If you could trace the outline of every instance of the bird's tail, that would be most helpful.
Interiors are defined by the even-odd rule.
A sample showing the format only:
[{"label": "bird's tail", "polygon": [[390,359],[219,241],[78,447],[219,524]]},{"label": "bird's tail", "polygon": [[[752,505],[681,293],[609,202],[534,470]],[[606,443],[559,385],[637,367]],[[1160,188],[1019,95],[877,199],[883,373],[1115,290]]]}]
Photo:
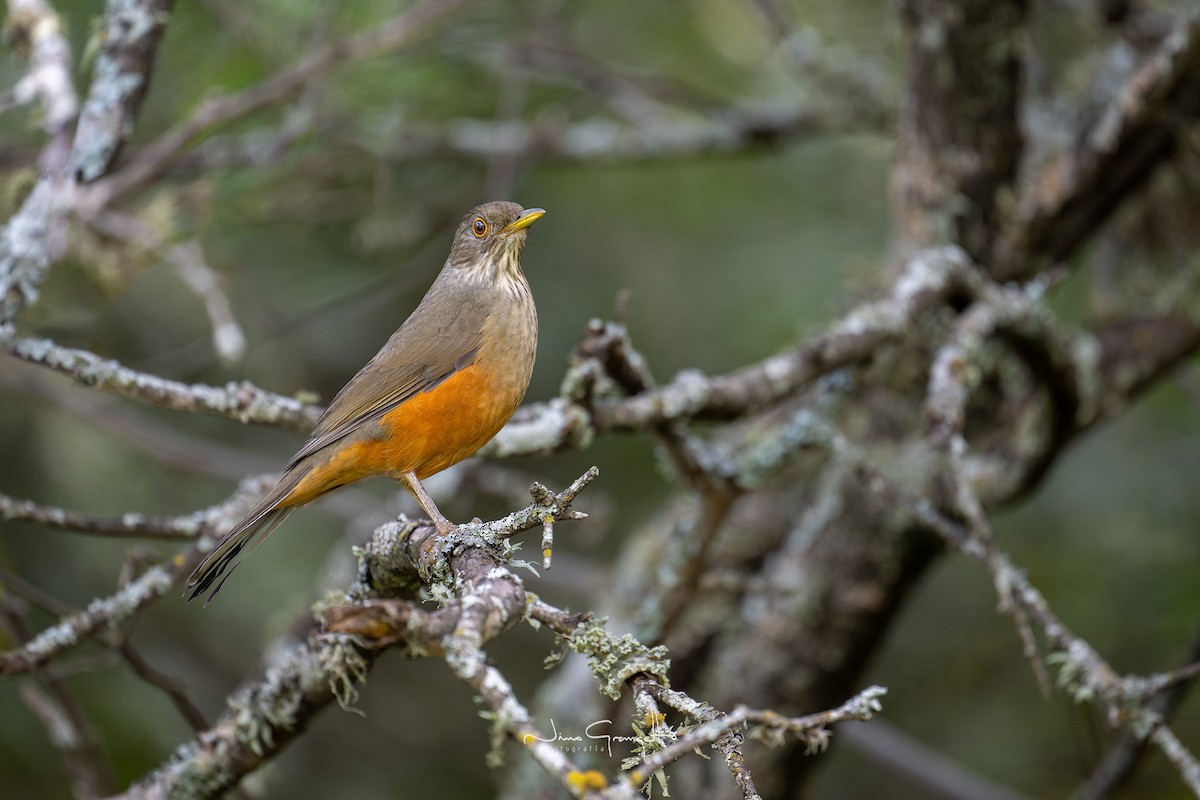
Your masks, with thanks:
[{"label": "bird's tail", "polygon": [[281,505],[296,486],[297,480],[289,474],[284,476],[276,486],[262,498],[254,508],[222,538],[218,544],[195,569],[189,578],[184,591],[189,602],[212,587],[205,604],[210,603],[239,562],[243,549],[248,545],[252,545],[247,555],[284,521],[297,506],[290,504],[286,506]]}]

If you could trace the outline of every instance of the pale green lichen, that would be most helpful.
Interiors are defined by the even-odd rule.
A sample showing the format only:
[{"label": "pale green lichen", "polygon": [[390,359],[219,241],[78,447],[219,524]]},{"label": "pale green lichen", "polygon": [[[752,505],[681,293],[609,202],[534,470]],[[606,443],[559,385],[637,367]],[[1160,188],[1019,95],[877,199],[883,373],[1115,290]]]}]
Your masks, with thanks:
[{"label": "pale green lichen", "polygon": [[618,639],[604,630],[605,620],[582,622],[564,639],[571,650],[587,657],[589,666],[597,680],[602,693],[614,700],[619,700],[622,686],[632,677],[639,674],[646,674],[655,677],[665,686],[669,685],[667,674],[670,664],[665,646],[648,647],[628,633]]},{"label": "pale green lichen", "polygon": [[[507,739],[508,721],[500,713],[484,709],[479,711],[478,715],[489,723],[488,728],[489,747],[485,755],[485,763],[489,768],[496,769],[501,767],[505,764],[504,746]],[[476,704],[482,704],[482,698],[475,696]]]},{"label": "pale green lichen", "polygon": [[1057,681],[1058,687],[1066,692],[1078,703],[1090,702],[1095,696],[1095,688],[1088,683],[1080,662],[1065,651],[1056,651],[1047,656],[1046,661],[1050,664],[1059,666]]},{"label": "pale green lichen", "polygon": [[318,660],[325,673],[329,689],[343,710],[363,715],[362,711],[352,706],[358,696],[357,686],[365,682],[369,669],[369,663],[350,637],[338,636],[327,642],[327,646],[321,648],[318,652]]},{"label": "pale green lichen", "polygon": [[[644,727],[635,722],[631,725],[634,735],[632,746],[633,755],[622,760],[621,769],[627,772],[636,768],[649,756],[675,742],[684,731],[677,731],[658,719],[654,724]],[[668,776],[663,768],[655,772],[653,776],[665,797],[670,797],[668,787]],[[652,792],[653,784],[648,783],[643,789],[649,797]],[[709,758],[697,749],[696,753],[703,758]]]}]

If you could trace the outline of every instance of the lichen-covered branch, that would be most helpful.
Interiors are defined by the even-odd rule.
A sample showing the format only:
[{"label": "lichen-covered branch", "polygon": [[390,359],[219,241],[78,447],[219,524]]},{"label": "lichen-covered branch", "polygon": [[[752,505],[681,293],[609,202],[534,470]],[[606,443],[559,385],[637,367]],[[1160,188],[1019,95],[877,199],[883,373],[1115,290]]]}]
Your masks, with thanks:
[{"label": "lichen-covered branch", "polygon": [[424,3],[379,25],[322,47],[266,79],[240,92],[211,98],[201,103],[188,118],[165,133],[110,177],[89,186],[84,205],[93,209],[105,208],[143,189],[157,178],[205,132],[294,98],[305,88],[342,63],[372,57],[410,45],[454,12],[469,4],[469,0],[429,0]]},{"label": "lichen-covered branch", "polygon": [[176,749],[169,760],[118,796],[130,800],[174,797],[205,798],[221,796],[257,767],[261,766],[295,737],[302,734],[315,714],[337,699],[349,705],[372,662],[372,656],[356,647],[347,637],[324,635],[312,626],[299,638],[269,649],[262,676],[238,689],[229,697],[227,710],[213,726],[201,732],[195,739]]},{"label": "lichen-covered branch", "polygon": [[29,63],[28,71],[12,89],[14,100],[22,104],[38,100],[43,107],[42,126],[52,140],[59,140],[69,132],[69,127],[74,121],[78,105],[78,101],[71,75],[72,63],[70,48],[62,29],[60,18],[50,3],[45,0],[9,0],[5,34]]},{"label": "lichen-covered branch", "polygon": [[726,418],[761,409],[809,385],[822,375],[868,358],[883,344],[908,333],[919,316],[942,304],[952,292],[968,292],[979,283],[961,249],[949,248],[927,250],[909,260],[905,274],[882,299],[857,307],[824,332],[810,338],[792,349],[726,375],[708,377],[697,371],[685,371],[664,386],[626,399],[597,402],[594,414],[598,430],[640,430],[663,421],[693,417]]},{"label": "lichen-covered branch", "polygon": [[5,326],[9,325],[23,309],[37,301],[41,285],[52,264],[62,255],[65,247],[64,219],[71,202],[71,194],[55,179],[43,177],[0,232],[0,341],[4,338]]},{"label": "lichen-covered branch", "polygon": [[47,528],[76,532],[95,536],[117,538],[137,538],[171,540],[187,540],[195,538],[203,530],[206,523],[206,511],[201,511],[178,517],[165,517],[151,516],[130,512],[117,517],[106,517],[85,514],[57,507],[38,504],[28,500],[22,500],[0,493],[0,520],[14,520],[32,523]]},{"label": "lichen-covered branch", "polygon": [[[547,515],[561,519],[577,518],[570,500],[597,475],[592,469],[548,506],[538,502],[493,522],[463,525],[442,538],[428,525],[393,523],[380,527],[362,553],[358,580],[338,601],[321,603],[316,611],[326,624],[323,630],[312,624],[300,639],[273,648],[264,674],[232,694],[228,709],[214,725],[177,750],[171,759],[121,795],[126,798],[153,798],[169,796],[210,797],[221,794],[299,735],[315,714],[335,700],[348,707],[372,664],[375,654],[388,647],[400,647],[410,656],[443,654],[454,671],[486,699],[498,700],[497,712],[506,714],[500,727],[514,736],[538,732],[521,719],[519,706],[501,675],[482,661],[478,647],[520,621],[526,612],[523,584],[503,566],[512,555],[507,537],[541,524]],[[545,765],[576,772],[552,746],[539,753]],[[443,604],[428,611],[412,600],[423,587]]]},{"label": "lichen-covered branch", "polygon": [[[437,156],[579,162],[675,160],[746,153],[809,137],[832,134],[857,127],[854,120],[847,121],[828,110],[792,101],[782,101],[753,108],[734,108],[692,116],[645,120],[636,125],[602,117],[565,123],[549,119],[543,121],[460,119],[444,124],[411,125],[386,154],[388,161],[411,161]],[[876,115],[867,125],[877,125],[885,115]]]},{"label": "lichen-covered branch", "polygon": [[740,706],[725,714],[712,715],[712,710],[680,702],[677,709],[702,721],[694,727],[678,734],[678,739],[668,746],[650,755],[628,773],[628,781],[639,788],[649,776],[701,746],[712,745],[730,731],[750,726],[749,736],[769,742],[785,736],[793,736],[802,740],[809,753],[823,752],[828,745],[830,734],[827,726],[849,720],[868,721],[883,708],[880,699],[887,693],[885,688],[871,685],[836,709],[800,717],[790,718],[771,711],[758,710]]},{"label": "lichen-covered branch", "polygon": [[898,151],[892,175],[892,220],[895,252],[903,259],[920,248],[955,243],[977,261],[986,264],[998,228],[1008,214],[1004,196],[1012,190],[1023,148],[1019,116],[1022,68],[1021,46],[1026,4],[1023,0],[904,0],[902,14],[908,41],[908,77],[898,133]]},{"label": "lichen-covered branch", "polygon": [[90,182],[109,172],[131,130],[151,81],[156,54],[175,0],[108,0],[101,21],[100,48],[93,65],[92,89],[83,104],[71,157],[71,173],[80,182]]},{"label": "lichen-covered branch", "polygon": [[56,15],[44,0],[10,0],[9,25],[19,43],[24,40],[33,51],[30,76],[44,97],[46,128],[52,139],[42,153],[42,177],[0,233],[0,329],[12,322],[21,310],[38,300],[39,289],[49,270],[66,249],[66,222],[77,206],[78,194],[74,178],[77,172],[94,179],[109,169],[122,142],[130,134],[149,78],[169,3],[162,0],[113,0],[107,4],[102,22],[109,37],[84,102],[85,112],[68,150],[68,138],[78,105],[70,75],[70,52]]},{"label": "lichen-covered branch", "polygon": [[213,544],[211,537],[216,537],[234,524],[269,486],[261,479],[248,479],[229,500],[199,513],[203,516],[202,530],[207,535],[168,560],[150,567],[108,597],[93,600],[86,609],[63,619],[32,637],[20,647],[0,654],[0,677],[29,672],[99,632],[108,631],[133,616],[142,608],[171,591],[195,566]]},{"label": "lichen-covered branch", "polygon": [[[299,733],[317,711],[335,699],[347,706],[380,650],[397,646],[410,656],[442,655],[451,671],[477,693],[493,726],[494,746],[489,762],[498,763],[504,737],[519,743],[572,797],[636,798],[639,787],[654,773],[703,744],[733,741],[728,734],[748,723],[762,730],[826,740],[825,726],[848,718],[865,718],[878,707],[879,688],[873,688],[838,710],[791,720],[771,712],[737,708],[731,715],[703,714],[704,704],[666,688],[667,663],[662,648],[648,648],[628,636],[616,638],[585,616],[573,616],[527,596],[522,581],[506,567],[514,554],[507,537],[547,521],[577,518],[570,502],[596,475],[594,468],[548,502],[543,488],[533,487],[534,503],[497,521],[462,525],[447,536],[439,536],[430,525],[392,523],[379,528],[361,555],[358,581],[346,591],[343,602],[322,602],[316,611],[325,628],[310,628],[301,640],[276,648],[264,676],[242,687],[231,697],[229,710],[215,724],[123,795],[127,799],[185,795],[204,798],[228,789]],[[654,745],[666,739],[645,739],[651,749],[641,767],[611,781],[598,771],[582,771],[533,724],[531,715],[499,668],[488,661],[481,646],[527,617],[556,631],[570,648],[588,656],[602,689],[615,698],[630,683],[701,723],[671,733],[672,746]],[[441,605],[429,611],[417,602],[417,596],[433,596]]]},{"label": "lichen-covered branch", "polygon": [[46,339],[20,339],[11,344],[11,353],[22,360],[48,367],[69,376],[82,385],[95,387],[171,409],[203,413],[224,417],[241,422],[276,426],[304,432],[310,430],[323,410],[295,399],[264,391],[247,382],[231,382],[223,387],[181,383],[125,367],[113,360],[107,360],[87,351],[62,347]]},{"label": "lichen-covered branch", "polygon": [[1086,133],[1081,153],[1073,154],[1067,180],[1042,181],[1026,198],[1020,214],[1001,241],[992,272],[1002,279],[1025,278],[1067,258],[1080,244],[1088,240],[1107,218],[1146,183],[1156,168],[1177,151],[1177,143],[1188,123],[1200,115],[1200,13],[1193,11],[1185,15],[1157,49],[1114,96],[1103,114]]},{"label": "lichen-covered branch", "polygon": [[[1059,667],[1058,685],[1072,694],[1078,701],[1097,701],[1107,710],[1109,725],[1126,727],[1135,735],[1155,743],[1175,767],[1189,789],[1200,798],[1200,762],[1178,740],[1159,714],[1147,707],[1146,701],[1165,686],[1140,677],[1119,675],[1092,646],[1069,629],[1025,575],[995,544],[989,525],[976,499],[968,499],[966,507],[957,509],[967,521],[965,525],[947,515],[932,504],[910,493],[832,428],[817,421],[818,435],[833,456],[851,465],[859,477],[910,511],[914,518],[986,569],[997,591],[1001,610],[1013,615],[1019,626],[1033,622],[1056,652],[1052,659]],[[960,476],[954,478],[962,493],[971,493],[967,480]]]},{"label": "lichen-covered branch", "polygon": [[[870,687],[836,709],[792,719],[771,711],[740,706],[725,714],[681,691],[668,688],[669,663],[665,647],[648,648],[631,636],[615,637],[588,615],[571,615],[534,597],[529,606],[529,618],[557,633],[569,649],[586,657],[601,691],[615,701],[626,686],[632,688],[642,718],[637,740],[643,756],[625,760],[619,780],[605,793],[605,797],[623,797],[622,789],[639,791],[667,766],[704,746],[712,746],[722,756],[734,780],[747,798],[757,796],[753,781],[740,750],[749,726],[749,736],[774,746],[788,736],[801,738],[809,752],[823,752],[829,740],[828,726],[849,719],[868,720],[882,707],[879,700],[887,691],[879,686]],[[659,703],[684,716],[687,721],[675,727],[667,725]]]},{"label": "lichen-covered branch", "polygon": [[86,610],[65,619],[38,634],[21,647],[0,654],[0,678],[31,671],[98,632],[120,624],[130,618],[146,605],[165,594],[198,563],[200,552],[192,547],[188,552],[171,561],[153,566],[109,597],[96,599],[89,604]]}]

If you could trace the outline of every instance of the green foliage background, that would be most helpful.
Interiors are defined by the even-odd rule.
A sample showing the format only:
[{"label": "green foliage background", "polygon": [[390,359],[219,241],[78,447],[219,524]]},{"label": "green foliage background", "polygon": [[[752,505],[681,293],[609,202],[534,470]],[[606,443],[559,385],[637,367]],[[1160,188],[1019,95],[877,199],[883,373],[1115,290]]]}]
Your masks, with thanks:
[{"label": "green foliage background", "polygon": [[[101,240],[79,239],[76,256],[53,271],[40,303],[23,317],[23,329],[176,379],[220,384],[244,378],[269,389],[331,397],[410,311],[440,267],[456,218],[496,185],[497,166],[453,155],[405,159],[396,146],[407,134],[462,117],[492,118],[514,102],[520,117],[586,119],[606,112],[567,71],[514,65],[530,44],[542,41],[556,1],[473,5],[442,32],[409,51],[343,67],[289,110],[255,117],[217,134],[242,148],[264,148],[282,127],[312,114],[316,124],[276,161],[256,166],[185,169],[143,199],[145,213],[172,240],[198,239],[225,282],[250,343],[243,362],[223,365],[214,357],[205,311],[169,265]],[[740,155],[640,162],[549,163],[518,167],[509,198],[550,211],[531,236],[524,262],[542,317],[539,354],[529,399],[551,398],[588,319],[613,315],[619,292],[629,290],[628,327],[660,379],[688,366],[720,373],[786,347],[868,294],[886,251],[890,134],[849,133],[808,138]],[[1197,590],[1200,447],[1193,369],[1076,446],[1037,495],[999,520],[1003,543],[1065,618],[1124,671],[1147,671],[1176,666],[1200,616]],[[1063,796],[1096,756],[1102,723],[1060,696],[1043,701],[984,574],[951,555],[919,589],[868,677],[889,687],[885,718],[950,757],[1029,796]],[[0,492],[94,513],[182,513],[225,498],[240,475],[277,468],[299,443],[297,436],[135,405],[89,392],[8,359],[0,363]],[[488,797],[496,779],[482,766],[487,734],[466,690],[437,664],[385,659],[358,699],[365,718],[333,709],[254,782],[264,797]],[[659,76],[706,104],[750,106],[789,97],[837,103],[781,59],[749,3],[721,0],[658,3],[574,2],[561,14],[577,56],[638,76]],[[348,554],[345,518],[316,507],[296,515],[248,561],[210,608],[163,601],[142,614],[131,635],[153,664],[183,680],[211,715],[237,681],[254,673],[257,653],[309,605],[327,558]],[[173,13],[132,151],[184,117],[209,93],[249,87],[321,42],[395,15],[404,2],[181,2]],[[604,587],[610,557],[670,492],[645,437],[609,437],[586,452],[516,463],[522,474],[559,487],[592,462],[602,467],[591,522],[562,527],[555,571],[529,583],[551,600],[579,608]],[[190,732],[167,702],[99,648],[86,648],[64,661],[122,782],[133,780],[165,758]],[[107,593],[131,551],[163,555],[168,548],[95,539],[0,522],[0,564],[75,606]],[[58,755],[18,697],[18,681],[0,682],[0,797],[67,797]],[[884,66],[898,96],[904,66],[895,3],[813,0],[790,5],[828,43],[843,45]],[[924,796],[848,747],[835,747],[812,795],[823,798]],[[41,142],[34,111],[0,116],[1,198],[7,216],[30,182],[30,163]],[[520,628],[491,648],[525,698],[541,680],[548,638]],[[1039,10],[1064,82],[1086,69],[1087,42],[1065,11]],[[1092,314],[1095,290],[1086,258],[1055,298],[1081,324]],[[99,8],[94,3],[61,2],[76,55],[84,50]],[[349,525],[351,536],[403,508],[395,487],[379,480],[353,498],[383,500],[379,513]],[[177,453],[166,464],[111,427],[120,418]],[[1178,779],[1152,758],[1157,779],[1139,785],[1138,797],[1178,797]],[[1161,247],[1141,256],[1164,268],[1196,267],[1193,253]],[[444,507],[455,519],[501,512],[508,499]],[[24,68],[8,51],[0,61],[0,86],[11,86]],[[1189,703],[1179,733],[1195,746],[1200,721]]]}]

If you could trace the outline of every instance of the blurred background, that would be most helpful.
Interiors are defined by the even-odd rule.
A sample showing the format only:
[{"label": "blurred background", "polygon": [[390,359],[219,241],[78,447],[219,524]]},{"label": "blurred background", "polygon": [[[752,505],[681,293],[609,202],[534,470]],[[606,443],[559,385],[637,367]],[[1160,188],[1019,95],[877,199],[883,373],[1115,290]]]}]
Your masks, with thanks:
[{"label": "blurred background", "polygon": [[[780,48],[758,3],[734,0],[564,2],[512,1],[472,5],[409,50],[338,67],[292,104],[215,131],[137,207],[166,241],[194,244],[220,278],[245,337],[244,352],[218,353],[205,304],[170,261],[82,231],[21,322],[21,330],[177,380],[218,384],[245,379],[270,390],[328,400],[412,310],[440,267],[459,216],[479,201],[508,198],[549,212],[531,233],[524,260],[541,321],[537,366],[527,400],[551,399],[589,319],[620,313],[660,381],[689,366],[719,374],[787,347],[870,294],[888,252],[888,182],[906,46],[894,4],[872,0],[797,0],[782,4],[829,58],[812,71]],[[1200,378],[1191,364],[1116,420],[1077,443],[1032,498],[996,519],[1003,544],[1065,619],[1122,671],[1153,671],[1181,663],[1199,619]],[[994,590],[976,566],[953,554],[942,560],[910,599],[864,680],[888,686],[884,718],[914,740],[986,778],[1029,797],[1065,796],[1097,758],[1103,721],[1063,695],[1042,699],[1009,619],[996,613]],[[0,492],[94,514],[179,514],[220,502],[245,475],[276,470],[301,442],[299,435],[149,407],[74,386],[64,378],[5,357],[0,366]],[[377,666],[356,704],[363,716],[331,708],[290,749],[246,783],[253,797],[491,797],[500,777],[483,766],[488,734],[467,691],[438,663],[406,662],[393,654]],[[140,614],[129,635],[149,663],[180,680],[210,718],[240,681],[254,674],[259,655],[349,565],[349,542],[414,504],[386,481],[375,481],[297,513],[247,561],[209,608],[168,597]],[[671,493],[646,436],[607,436],[583,452],[456,468],[430,486],[456,495],[442,507],[451,518],[487,517],[517,507],[530,479],[560,488],[593,463],[603,476],[578,505],[594,517],[559,528],[554,571],[526,581],[549,601],[581,610],[606,590],[613,554]],[[202,1],[174,8],[130,154],[188,115],[205,96],[250,87],[320,44],[377,23],[409,6],[392,0],[335,3]],[[812,108],[816,122],[764,145],[642,157],[579,157],[548,149],[545,159],[471,153],[471,141],[496,142],[499,128],[471,128],[465,120],[561,129],[613,120],[686,130],[733,108],[770,119],[792,108]],[[192,732],[170,703],[106,650],[92,644],[58,662],[88,713],[121,787],[162,762]],[[86,537],[0,521],[0,565],[77,609],[111,592],[121,571],[172,553],[170,546]],[[0,797],[70,797],[57,751],[21,700],[20,680],[0,681]],[[1087,54],[1097,30],[1078,2],[1034,3],[1040,81],[1057,86],[1087,86],[1100,68]],[[833,747],[808,797],[936,797],[848,744]],[[0,115],[0,206],[7,218],[33,182],[41,135],[35,109]],[[1103,315],[1108,298],[1139,289],[1107,280],[1099,247],[1053,292],[1056,309],[1077,325]],[[550,636],[520,627],[488,647],[524,698],[542,681]],[[1136,252],[1189,291],[1198,263],[1190,242],[1162,234]],[[99,6],[57,1],[76,58],[88,52]],[[1184,790],[1171,770],[1152,755],[1132,797],[1180,797]],[[827,88],[849,75],[881,105],[871,112],[846,111]],[[1189,702],[1176,727],[1185,742],[1200,742],[1200,716]],[[1152,189],[1162,209],[1176,207],[1177,178],[1167,174]],[[5,50],[0,87],[14,84],[25,65]],[[1121,220],[1129,236],[1142,236],[1153,206]]]}]

